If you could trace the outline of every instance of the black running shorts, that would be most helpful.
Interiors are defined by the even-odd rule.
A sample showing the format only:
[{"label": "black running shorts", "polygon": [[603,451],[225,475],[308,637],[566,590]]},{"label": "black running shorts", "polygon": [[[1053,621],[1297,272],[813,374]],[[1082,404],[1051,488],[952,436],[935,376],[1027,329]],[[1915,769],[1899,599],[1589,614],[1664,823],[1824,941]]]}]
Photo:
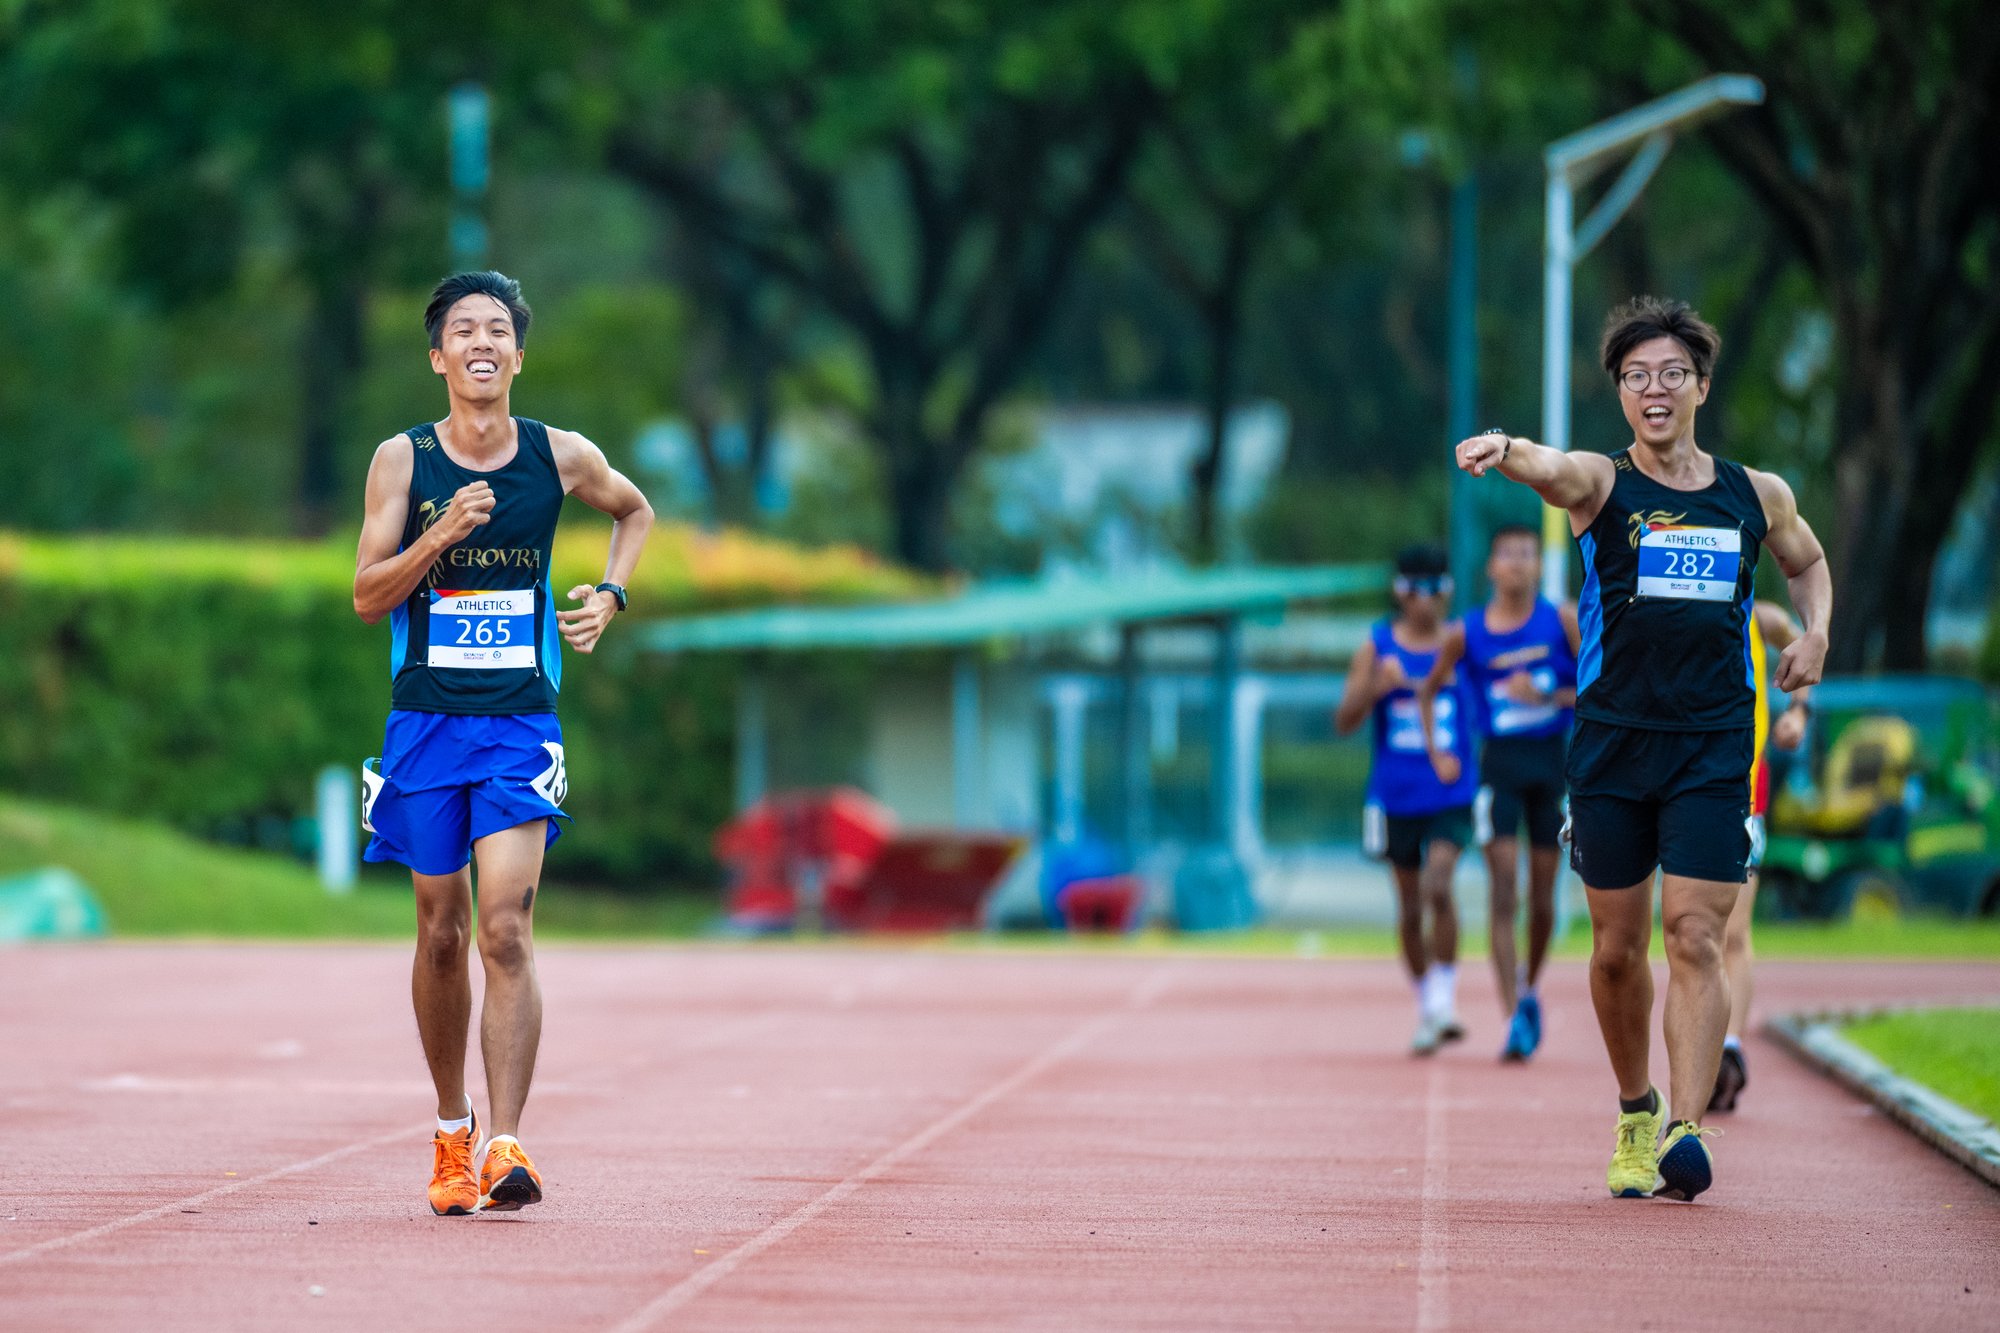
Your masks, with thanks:
[{"label": "black running shorts", "polygon": [[1472,843],[1472,814],[1470,806],[1458,806],[1420,815],[1383,815],[1378,806],[1369,806],[1364,815],[1364,851],[1369,855],[1387,860],[1398,868],[1414,870],[1421,867],[1426,848],[1434,841],[1444,841],[1461,850]]},{"label": "black running shorts", "polygon": [[1654,731],[1579,719],[1570,747],[1568,769],[1572,831],[1571,865],[1589,888],[1616,889],[1649,882],[1656,867],[1681,877],[1728,883],[1743,883],[1751,850],[1749,777],[1754,751],[1753,729],[1697,732]]},{"label": "black running shorts", "polygon": [[1563,734],[1541,737],[1495,737],[1487,741],[1482,752],[1480,772],[1482,780],[1479,832],[1481,842],[1518,837],[1524,818],[1532,847],[1555,848],[1563,822],[1567,741]]}]

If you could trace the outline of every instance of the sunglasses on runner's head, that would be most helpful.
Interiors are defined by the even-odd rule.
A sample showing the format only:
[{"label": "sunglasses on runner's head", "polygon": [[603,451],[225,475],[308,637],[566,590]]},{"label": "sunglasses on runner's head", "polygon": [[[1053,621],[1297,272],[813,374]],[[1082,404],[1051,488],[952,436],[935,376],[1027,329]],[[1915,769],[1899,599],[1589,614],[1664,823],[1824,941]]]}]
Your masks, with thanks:
[{"label": "sunglasses on runner's head", "polygon": [[1424,576],[1399,576],[1393,580],[1392,588],[1399,595],[1428,596],[1432,597],[1444,595],[1451,589],[1452,581],[1449,576],[1434,575]]}]

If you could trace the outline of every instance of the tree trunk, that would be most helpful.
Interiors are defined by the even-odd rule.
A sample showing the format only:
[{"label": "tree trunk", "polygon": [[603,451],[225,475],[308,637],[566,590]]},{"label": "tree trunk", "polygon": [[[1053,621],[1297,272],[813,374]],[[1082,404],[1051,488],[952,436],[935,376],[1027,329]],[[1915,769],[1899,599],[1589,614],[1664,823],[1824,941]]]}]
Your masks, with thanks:
[{"label": "tree trunk", "polygon": [[1834,614],[1828,661],[1829,669],[1850,673],[1865,669],[1880,649],[1879,639],[1897,580],[1894,562],[1896,548],[1906,529],[1906,517],[1910,502],[1909,471],[1917,446],[1897,420],[1882,420],[1884,406],[1852,377],[1862,367],[1852,362],[1841,392],[1843,404],[1835,419],[1846,423],[1867,412],[1877,418],[1844,434],[1846,442],[1836,463],[1837,512],[1834,532],[1822,535],[1834,577]]},{"label": "tree trunk", "polygon": [[1210,371],[1205,404],[1206,442],[1191,468],[1193,524],[1191,558],[1198,565],[1214,564],[1220,556],[1220,486],[1226,460],[1240,328],[1240,294],[1217,301],[1208,322]]},{"label": "tree trunk", "polygon": [[890,480],[895,556],[904,564],[927,573],[944,573],[950,569],[950,504],[956,469],[941,468],[945,450],[941,442],[917,439],[895,452],[899,461],[892,465]]},{"label": "tree trunk", "polygon": [[755,335],[746,339],[742,352],[743,368],[745,452],[743,474],[740,483],[742,496],[741,521],[755,525],[763,516],[762,499],[771,461],[772,442],[777,419],[776,383],[779,357],[769,336]]},{"label": "tree trunk", "polygon": [[337,521],[335,507],[340,499],[339,462],[343,441],[350,427],[352,396],[365,360],[366,292],[355,268],[345,268],[314,276],[307,322],[300,336],[302,402],[300,465],[297,498],[300,531],[316,537],[328,533]]},{"label": "tree trunk", "polygon": [[1209,376],[1205,409],[1207,440],[1191,471],[1194,522],[1192,558],[1201,565],[1214,564],[1220,556],[1220,488],[1226,464],[1230,418],[1236,392],[1236,367],[1239,360],[1244,298],[1255,240],[1264,214],[1262,205],[1241,211],[1228,220],[1222,256],[1214,286],[1201,303],[1209,341]]},{"label": "tree trunk", "polygon": [[949,544],[951,490],[957,472],[946,443],[926,428],[924,408],[929,381],[908,345],[897,341],[877,344],[873,353],[877,380],[877,407],[867,423],[887,466],[894,552],[899,561],[925,572],[942,573],[950,567]]}]

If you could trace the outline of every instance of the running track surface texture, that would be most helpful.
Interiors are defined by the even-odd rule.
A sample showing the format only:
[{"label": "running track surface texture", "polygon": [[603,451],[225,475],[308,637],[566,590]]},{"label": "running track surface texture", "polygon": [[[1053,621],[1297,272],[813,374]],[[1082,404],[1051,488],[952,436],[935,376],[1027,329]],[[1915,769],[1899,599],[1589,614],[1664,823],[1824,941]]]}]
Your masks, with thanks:
[{"label": "running track surface texture", "polygon": [[[424,1204],[432,1107],[407,1006],[408,952],[397,947],[115,946],[0,952],[0,1328],[29,1329],[495,1329],[2000,1328],[2000,1194],[1766,1043],[1752,1041],[1750,1089],[1715,1146],[1719,1184],[1697,1204],[1611,1200],[1601,1181],[1612,1143],[1613,1097],[1578,963],[1555,964],[1546,983],[1549,1045],[1527,1068],[1495,1062],[1503,1030],[1482,964],[1468,960],[1461,998],[1472,1039],[1425,1063],[1403,1054],[1413,1013],[1407,985],[1392,963],[788,948],[542,948],[547,1017],[540,1071],[522,1137],[545,1176],[547,1202],[514,1214],[435,1219]],[[1759,971],[1761,1007],[2000,995],[2000,965],[1771,964]]]}]

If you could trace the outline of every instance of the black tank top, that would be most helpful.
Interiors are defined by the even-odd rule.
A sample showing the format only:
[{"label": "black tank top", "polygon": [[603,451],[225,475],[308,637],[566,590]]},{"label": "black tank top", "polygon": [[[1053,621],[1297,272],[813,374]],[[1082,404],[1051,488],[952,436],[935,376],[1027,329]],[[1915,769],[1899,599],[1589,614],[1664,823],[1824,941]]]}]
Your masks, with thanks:
[{"label": "black tank top", "polygon": [[402,549],[407,549],[443,514],[458,488],[485,480],[496,495],[490,521],[444,552],[407,601],[392,612],[392,708],[450,714],[506,715],[554,712],[560,678],[560,644],[549,578],[551,547],[565,492],[543,423],[515,417],[518,445],[515,457],[499,469],[482,473],[462,467],[447,457],[432,422],[410,428],[413,464]]},{"label": "black tank top", "polygon": [[1577,538],[1586,574],[1578,608],[1582,644],[1579,656],[1577,716],[1629,727],[1669,731],[1726,730],[1753,726],[1755,691],[1748,627],[1753,607],[1753,573],[1767,525],[1761,501],[1743,466],[1716,457],[1716,481],[1700,491],[1678,491],[1652,480],[1636,468],[1627,449],[1612,456],[1616,475],[1609,498],[1587,530]]}]

